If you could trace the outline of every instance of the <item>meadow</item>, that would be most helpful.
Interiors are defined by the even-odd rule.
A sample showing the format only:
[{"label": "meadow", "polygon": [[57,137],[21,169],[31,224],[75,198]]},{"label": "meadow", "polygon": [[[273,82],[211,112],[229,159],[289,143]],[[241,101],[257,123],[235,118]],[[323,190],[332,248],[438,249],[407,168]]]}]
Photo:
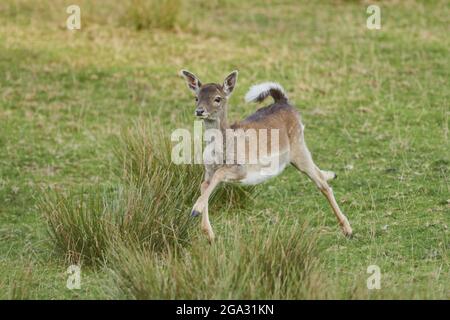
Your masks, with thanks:
[{"label": "meadow", "polygon": [[[450,38],[448,34],[450,7],[449,1],[376,1],[381,9],[381,30],[366,29],[368,1],[278,1],[190,0],[80,1],[7,0],[0,2],[0,299],[427,299],[449,299],[450,147],[449,143],[450,89]],[[306,142],[320,168],[335,171],[339,178],[331,182],[337,200],[355,232],[351,240],[344,237],[326,201],[311,181],[290,167],[277,178],[254,188],[222,187],[214,196],[209,215],[217,238],[211,246],[199,229],[200,220],[188,217],[197,196],[203,171],[202,166],[177,166],[170,162],[170,132],[176,128],[193,129],[194,98],[177,72],[185,67],[206,82],[220,82],[234,69],[240,70],[237,87],[230,100],[228,115],[231,122],[249,115],[260,106],[245,103],[243,98],[251,84],[270,80],[282,84],[304,119]],[[66,30],[67,6],[76,2],[81,7],[81,30]],[[81,265],[81,289],[68,290],[66,269],[73,264]],[[369,265],[380,266],[381,289],[368,290],[366,283]]]}]

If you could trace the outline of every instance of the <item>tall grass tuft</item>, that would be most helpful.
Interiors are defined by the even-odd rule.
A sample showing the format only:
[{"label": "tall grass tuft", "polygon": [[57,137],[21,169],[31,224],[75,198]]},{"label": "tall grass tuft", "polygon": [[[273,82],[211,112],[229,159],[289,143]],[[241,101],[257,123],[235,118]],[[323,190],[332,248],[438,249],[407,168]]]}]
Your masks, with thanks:
[{"label": "tall grass tuft", "polygon": [[0,264],[2,271],[0,279],[0,300],[25,300],[33,298],[32,294],[32,290],[33,286],[37,285],[36,280],[33,275],[33,266],[30,264],[24,264],[20,261],[15,261],[15,265],[20,264],[20,269],[13,273],[6,273],[3,268],[6,267],[4,264]]},{"label": "tall grass tuft", "polygon": [[[83,29],[92,25],[108,25],[112,26],[123,25],[138,30],[162,29],[167,30],[172,30],[180,24],[180,20],[182,0],[133,0],[127,1],[105,0],[99,1],[83,0],[79,0],[72,4],[79,5],[82,11],[82,23]],[[45,22],[56,23],[65,29],[65,19],[61,19],[61,15],[71,3],[65,0],[55,0],[51,1],[43,0],[2,0],[0,3],[0,16],[4,16],[11,20],[18,22],[28,23]]]},{"label": "tall grass tuft", "polygon": [[180,12],[181,0],[133,0],[129,2],[122,20],[124,24],[132,26],[137,30],[151,29],[155,28],[166,29],[173,29],[176,25]]},{"label": "tall grass tuft", "polygon": [[93,189],[78,191],[70,191],[66,193],[49,192],[45,194],[40,204],[40,209],[43,214],[48,226],[48,230],[51,239],[55,245],[57,250],[61,253],[71,262],[77,263],[81,261],[89,262],[102,257],[106,250],[110,240],[117,234],[117,224],[111,211],[108,210],[104,194],[100,189],[92,188]]},{"label": "tall grass tuft", "polygon": [[[192,205],[200,194],[200,185],[204,176],[204,170],[203,165],[197,164],[177,165],[172,162],[171,157],[172,143],[167,137],[171,135],[163,130],[154,129],[143,123],[139,123],[133,129],[124,131],[121,135],[115,149],[115,154],[120,164],[116,172],[123,181],[128,185],[152,187],[162,197],[167,198],[168,194],[175,193],[177,200],[183,204],[183,208],[191,209]],[[219,186],[211,197],[211,210],[219,209],[226,210],[233,208],[244,208],[253,201],[256,191],[255,187],[227,184]],[[184,189],[179,189],[181,185]]]},{"label": "tall grass tuft", "polygon": [[108,286],[111,295],[117,298],[148,299],[284,299],[327,298],[326,280],[318,271],[320,266],[315,254],[315,240],[304,226],[282,224],[276,225],[252,225],[249,230],[241,230],[233,224],[228,226],[228,230],[211,246],[203,242],[197,243],[187,250],[167,251],[162,255],[148,250],[118,244],[111,255],[110,266],[114,286]]},{"label": "tall grass tuft", "polygon": [[[203,175],[203,168],[199,165],[175,165],[171,160],[171,143],[167,133],[151,130],[142,123],[123,133],[117,143],[115,153],[118,160],[116,172],[122,181],[117,185],[108,187],[94,187],[80,191],[56,192],[46,193],[39,205],[47,223],[50,237],[58,249],[71,261],[92,263],[104,259],[112,245],[119,241],[154,252],[161,252],[170,248],[180,248],[189,245],[193,228],[199,221],[190,217],[190,209],[200,193],[199,188]],[[251,190],[240,187],[228,186],[218,191],[213,198],[223,206],[241,206],[251,200]]]}]

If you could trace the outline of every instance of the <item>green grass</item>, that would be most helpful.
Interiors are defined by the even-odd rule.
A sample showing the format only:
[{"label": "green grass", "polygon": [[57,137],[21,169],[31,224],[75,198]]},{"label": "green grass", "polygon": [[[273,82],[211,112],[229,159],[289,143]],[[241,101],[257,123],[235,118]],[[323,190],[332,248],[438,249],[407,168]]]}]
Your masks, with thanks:
[{"label": "green grass", "polygon": [[[446,1],[381,2],[382,28],[379,32],[365,28],[367,3],[354,1],[306,2],[288,1],[187,1],[167,27],[149,24],[142,28],[124,23],[127,8],[106,0],[101,6],[81,0],[82,31],[70,32],[64,28],[66,1],[7,0],[0,3],[0,208],[0,298],[182,298],[256,298],[450,298],[448,225],[450,221],[449,73],[450,69],[448,23],[450,7]],[[158,134],[179,127],[192,128],[194,100],[176,73],[183,67],[195,72],[204,82],[219,81],[234,68],[240,71],[238,85],[230,102],[229,121],[251,114],[257,106],[243,103],[243,96],[250,85],[267,80],[281,82],[300,112],[306,127],[306,140],[319,167],[337,172],[339,178],[332,183],[338,202],[353,226],[354,238],[344,239],[325,200],[308,179],[290,168],[277,178],[257,187],[254,203],[242,208],[217,205],[210,209],[210,218],[218,240],[209,247],[196,226],[187,238],[192,244],[163,254],[119,243],[98,263],[82,265],[82,289],[71,291],[66,288],[66,270],[73,258],[49,233],[41,198],[50,195],[68,202],[71,211],[82,194],[96,202],[107,194],[110,200],[99,204],[121,209],[116,187],[131,184],[125,161],[145,159],[138,151],[143,142],[135,121],[150,123],[149,141],[156,141]],[[277,268],[303,275],[311,284],[299,287],[299,278],[289,278],[284,287],[268,267],[255,262],[280,248],[292,249]],[[382,272],[381,290],[366,290],[367,266],[377,264]],[[304,259],[315,264],[321,279],[294,264]],[[177,281],[158,291],[154,282],[162,284],[175,272]],[[253,285],[257,275],[274,280],[265,286]],[[203,256],[207,262],[196,273],[188,267],[199,264]],[[303,254],[294,251],[310,244],[314,249]],[[141,195],[139,204],[146,205],[152,199]],[[158,259],[171,263],[167,268],[159,268]],[[198,279],[202,281],[198,288],[187,284]],[[76,225],[80,212],[70,211]],[[226,278],[226,271],[236,273],[236,278]],[[130,129],[131,136],[120,134]],[[217,194],[218,201],[228,196]]]}]

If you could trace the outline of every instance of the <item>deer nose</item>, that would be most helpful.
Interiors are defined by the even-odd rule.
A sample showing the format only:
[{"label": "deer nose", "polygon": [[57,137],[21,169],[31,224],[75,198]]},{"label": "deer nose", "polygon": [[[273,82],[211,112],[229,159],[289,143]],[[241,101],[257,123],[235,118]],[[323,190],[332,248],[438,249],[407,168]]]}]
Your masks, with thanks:
[{"label": "deer nose", "polygon": [[196,109],[195,112],[196,116],[202,116],[204,112],[204,109],[198,108],[200,109]]}]

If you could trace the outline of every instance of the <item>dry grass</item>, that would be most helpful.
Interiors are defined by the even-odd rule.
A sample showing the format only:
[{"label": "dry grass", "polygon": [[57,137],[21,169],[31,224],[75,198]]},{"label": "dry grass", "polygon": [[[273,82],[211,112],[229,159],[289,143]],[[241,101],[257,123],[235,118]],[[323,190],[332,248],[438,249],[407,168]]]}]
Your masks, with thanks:
[{"label": "dry grass", "polygon": [[165,29],[173,29],[177,24],[177,20],[179,16],[182,3],[180,0],[132,0],[127,6],[125,15],[123,16],[122,21],[125,25],[130,25],[137,30],[160,28]]},{"label": "dry grass", "polygon": [[0,4],[0,8],[4,15],[8,16],[10,20],[24,24],[33,24],[38,23],[47,24],[56,22],[59,27],[65,28],[65,17],[67,17],[66,8],[70,5],[76,4],[81,8],[82,28],[97,25],[125,26],[140,30],[165,29],[174,29],[179,22],[180,12],[182,5],[181,0],[135,0],[120,2],[110,0],[98,1],[81,0],[76,2],[64,0],[57,0],[51,1],[39,0],[31,2],[26,0],[5,0]]}]

